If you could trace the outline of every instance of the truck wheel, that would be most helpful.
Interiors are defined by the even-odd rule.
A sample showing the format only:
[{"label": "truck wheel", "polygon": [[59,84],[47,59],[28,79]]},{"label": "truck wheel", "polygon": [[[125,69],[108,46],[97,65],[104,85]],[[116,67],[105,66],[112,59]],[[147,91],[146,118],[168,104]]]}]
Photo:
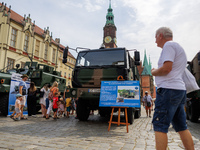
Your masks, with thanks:
[{"label": "truck wheel", "polygon": [[101,107],[100,109],[99,107],[99,113],[101,117],[103,117],[110,116],[111,112],[111,108],[104,107],[106,108]]},{"label": "truck wheel", "polygon": [[188,117],[191,122],[198,122],[199,114],[198,113],[199,109],[198,111],[198,106],[195,102],[191,102],[189,106],[188,107]]},{"label": "truck wheel", "polygon": [[141,114],[141,109],[137,111],[135,111],[134,119],[135,117],[135,119],[140,118]]},{"label": "truck wheel", "polygon": [[3,94],[1,94],[1,98],[0,102],[1,100],[0,111],[1,115],[6,116],[8,115],[8,108],[9,94],[7,93]]},{"label": "truck wheel", "polygon": [[77,109],[77,116],[80,121],[86,121],[88,119],[90,111],[87,107],[87,104],[83,101],[85,100],[80,99],[78,100]]},{"label": "truck wheel", "polygon": [[133,108],[128,108],[127,111],[128,119],[128,123],[132,124],[134,121],[134,116],[135,112]]}]

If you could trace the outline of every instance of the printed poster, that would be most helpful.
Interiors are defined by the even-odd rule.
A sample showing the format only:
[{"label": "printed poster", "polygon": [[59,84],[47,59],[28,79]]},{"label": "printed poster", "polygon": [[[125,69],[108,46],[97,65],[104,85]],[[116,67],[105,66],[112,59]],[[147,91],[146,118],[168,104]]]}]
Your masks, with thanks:
[{"label": "printed poster", "polygon": [[[22,79],[21,77],[22,75],[17,73],[13,73],[11,77],[11,81],[10,90],[9,96],[8,111],[8,115],[11,115],[15,109],[15,106],[16,96],[19,92],[19,83]],[[23,113],[24,115],[28,114],[27,107],[27,101],[26,99],[26,104],[25,104]],[[29,78],[26,82],[27,90],[30,86],[30,81]],[[27,100],[27,96],[26,94],[26,98]]]},{"label": "printed poster", "polygon": [[99,105],[101,107],[109,107],[113,106],[126,107],[140,107],[140,90],[139,81],[102,81],[101,84],[100,100]]}]

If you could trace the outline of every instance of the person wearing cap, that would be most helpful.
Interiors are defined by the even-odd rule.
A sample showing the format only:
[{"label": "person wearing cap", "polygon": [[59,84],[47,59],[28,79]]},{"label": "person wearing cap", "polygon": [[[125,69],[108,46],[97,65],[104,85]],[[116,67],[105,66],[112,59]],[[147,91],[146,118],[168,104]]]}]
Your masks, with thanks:
[{"label": "person wearing cap", "polygon": [[23,98],[21,94],[17,94],[16,97],[15,106],[15,110],[16,114],[17,115],[13,116],[13,120],[17,121],[20,120],[21,110],[20,111],[21,107],[21,102]]},{"label": "person wearing cap", "polygon": [[149,116],[151,119],[151,106],[153,105],[152,98],[149,94],[148,96],[148,91],[145,91],[145,96],[143,98],[143,106],[145,106],[147,118]]},{"label": "person wearing cap", "polygon": [[25,74],[21,76],[22,80],[21,82],[20,80],[19,87],[19,92],[22,96],[23,98],[21,102],[21,119],[28,119],[23,116],[23,109],[26,103],[26,96],[24,95],[27,95],[27,86],[25,81],[29,80],[28,79],[28,76]]}]

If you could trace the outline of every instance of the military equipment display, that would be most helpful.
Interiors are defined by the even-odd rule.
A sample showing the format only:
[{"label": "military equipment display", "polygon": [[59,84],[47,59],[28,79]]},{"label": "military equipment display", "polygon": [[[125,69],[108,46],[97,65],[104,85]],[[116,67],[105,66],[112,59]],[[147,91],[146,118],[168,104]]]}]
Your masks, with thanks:
[{"label": "military equipment display", "polygon": [[[125,80],[139,80],[139,74],[136,65],[140,64],[139,52],[135,50],[135,59],[131,58],[129,51],[124,48],[109,48],[105,49],[100,47],[100,49],[90,50],[84,50],[79,52],[77,58],[75,67],[73,72],[72,79],[72,84],[73,88],[67,89],[66,93],[67,97],[73,97],[78,98],[77,111],[77,116],[79,120],[84,121],[88,119],[91,110],[96,110],[98,109],[101,116],[109,116],[111,113],[111,107],[99,107],[100,91],[101,85],[101,81],[112,81],[116,80],[121,76]],[[128,120],[132,125],[134,118],[139,118],[141,113],[140,108],[128,108]],[[63,63],[66,63],[67,61],[68,48],[65,48],[63,56]],[[134,92],[128,91],[125,93],[127,97],[134,97]]]},{"label": "military equipment display", "polygon": [[[6,72],[0,72],[0,82],[1,80],[0,87],[0,96],[1,94],[0,101],[1,102],[0,109],[0,113],[5,116],[8,114],[8,104],[10,88],[11,79],[12,73],[27,74],[31,80],[33,83],[34,81],[36,88],[37,86],[38,91],[46,84],[51,84],[51,86],[54,81],[57,81],[59,86],[58,87],[61,92],[64,92],[66,85],[66,79],[62,77],[60,72],[54,71],[54,68],[43,64],[39,64],[36,62],[26,62],[24,68],[19,68],[19,65],[15,65],[17,66],[16,69],[9,70],[5,73]],[[36,106],[37,111],[39,111],[41,107],[39,103],[39,96],[37,102],[37,108]],[[17,93],[18,93],[18,87],[14,87],[15,91],[11,91]]]},{"label": "military equipment display", "polygon": [[[188,119],[193,122],[198,122],[198,120],[200,116],[200,90],[198,90],[187,94],[186,111],[187,119]],[[199,87],[200,87],[200,52],[198,52],[195,56],[191,62],[188,62],[188,67],[187,67],[189,71],[193,74]]]}]

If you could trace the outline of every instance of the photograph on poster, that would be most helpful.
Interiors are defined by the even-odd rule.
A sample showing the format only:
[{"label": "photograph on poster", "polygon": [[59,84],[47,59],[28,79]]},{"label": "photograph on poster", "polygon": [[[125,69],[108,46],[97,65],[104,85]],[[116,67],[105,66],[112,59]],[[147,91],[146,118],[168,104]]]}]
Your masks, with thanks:
[{"label": "photograph on poster", "polygon": [[118,86],[117,101],[118,102],[122,102],[123,100],[123,103],[125,98],[127,100],[132,99],[139,99],[139,90],[138,86]]},{"label": "photograph on poster", "polygon": [[[10,91],[9,96],[9,100],[8,111],[8,115],[11,115],[15,109],[15,106],[16,96],[19,92],[19,83],[22,79],[21,78],[22,75],[17,73],[13,73],[11,77]],[[28,90],[29,86],[30,88],[30,80],[28,80],[25,82]],[[24,107],[24,109],[23,113],[26,114],[27,114],[27,102]],[[27,100],[27,96],[26,94],[26,98]]]}]

